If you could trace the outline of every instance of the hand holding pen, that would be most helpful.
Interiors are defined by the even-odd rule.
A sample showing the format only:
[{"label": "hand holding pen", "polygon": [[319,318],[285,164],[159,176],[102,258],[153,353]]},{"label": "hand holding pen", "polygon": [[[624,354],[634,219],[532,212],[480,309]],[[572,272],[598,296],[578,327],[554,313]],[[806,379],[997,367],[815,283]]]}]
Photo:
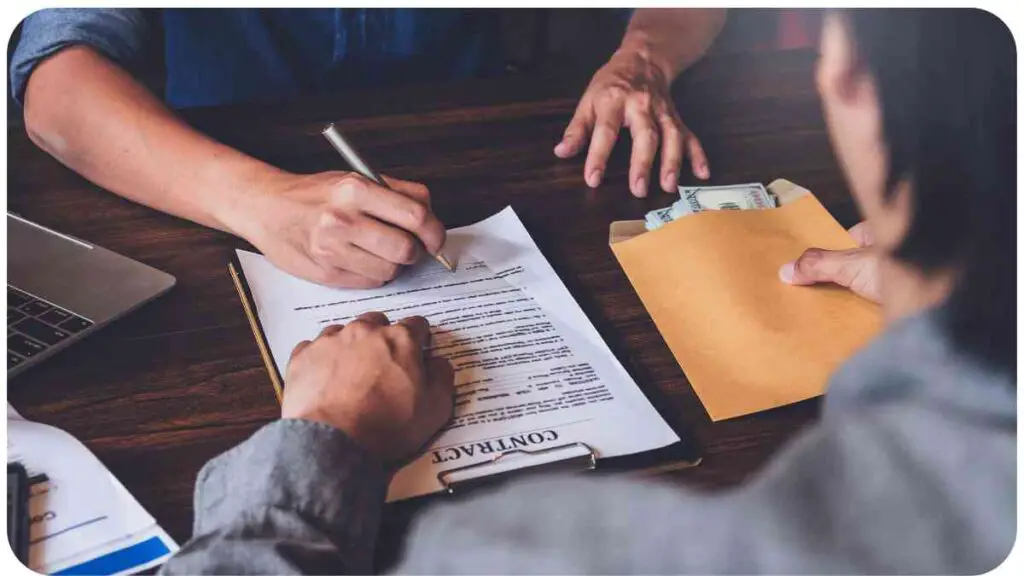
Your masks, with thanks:
[{"label": "hand holding pen", "polygon": [[382,286],[397,277],[405,266],[419,262],[424,254],[436,255],[447,241],[445,227],[430,210],[430,193],[422,184],[390,178],[366,178],[357,173],[338,170],[307,174],[299,174],[276,169],[253,171],[244,187],[245,195],[222,209],[219,227],[246,239],[278,268],[294,276],[323,285],[340,288],[370,288]]},{"label": "hand holding pen", "polygon": [[[390,190],[394,190],[385,179],[369,166],[365,160],[355,149],[352,145],[340,132],[332,122],[326,126],[322,133],[327,140],[356,172],[380,186]],[[454,272],[454,267],[441,252],[439,247],[437,251],[431,251],[429,246],[425,242],[424,246],[440,264],[450,272]],[[429,214],[429,193],[420,198],[413,198],[419,200],[427,200],[422,204]],[[415,220],[421,220],[418,216]]]}]

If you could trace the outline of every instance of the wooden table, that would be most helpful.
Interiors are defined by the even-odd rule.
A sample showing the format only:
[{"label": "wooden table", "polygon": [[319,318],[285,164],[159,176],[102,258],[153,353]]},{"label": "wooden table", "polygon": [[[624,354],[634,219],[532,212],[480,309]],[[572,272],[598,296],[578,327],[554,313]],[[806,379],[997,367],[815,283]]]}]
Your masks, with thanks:
[{"label": "wooden table", "polygon": [[[384,173],[429,184],[438,216],[450,227],[472,223],[510,204],[593,323],[641,387],[658,392],[661,410],[680,433],[693,436],[705,452],[703,465],[671,476],[680,483],[709,487],[731,486],[751,474],[796,431],[817,416],[817,402],[811,401],[750,417],[712,424],[607,246],[608,225],[612,220],[641,218],[646,211],[669,204],[673,197],[658,192],[640,201],[627,192],[628,137],[624,137],[611,160],[606,181],[598,190],[588,190],[582,179],[583,160],[559,161],[551,151],[572,113],[586,78],[551,80],[513,77],[462,84],[317,97],[279,105],[196,110],[184,115],[189,122],[229,144],[285,169],[306,173],[339,168],[340,160],[318,133],[327,121],[337,121]],[[94,187],[33,146],[19,127],[8,133],[8,207],[39,222],[135,258],[177,276],[178,284],[169,294],[9,383],[9,401],[28,418],[56,425],[82,440],[175,538],[183,543],[191,534],[193,480],[201,465],[279,415],[274,395],[225,268],[232,251],[245,244],[232,237],[137,206]],[[766,182],[782,176],[813,189],[845,226],[853,224],[853,208],[830,149],[813,82],[812,51],[712,56],[691,70],[677,85],[680,114],[701,137],[712,164],[713,183]]]}]

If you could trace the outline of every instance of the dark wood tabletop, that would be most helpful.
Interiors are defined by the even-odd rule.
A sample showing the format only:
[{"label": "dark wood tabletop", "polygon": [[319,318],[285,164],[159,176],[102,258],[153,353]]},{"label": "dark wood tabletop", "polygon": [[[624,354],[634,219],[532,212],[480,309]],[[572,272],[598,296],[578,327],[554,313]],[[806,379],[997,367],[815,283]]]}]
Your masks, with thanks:
[{"label": "dark wood tabletop", "polygon": [[[582,179],[583,159],[559,160],[551,153],[587,80],[580,78],[517,76],[444,85],[313,97],[279,104],[196,110],[183,114],[189,122],[226,143],[282,168],[304,173],[342,168],[339,158],[318,133],[326,122],[335,121],[383,173],[428,184],[438,216],[450,227],[471,223],[513,205],[537,244],[616,355],[681,435],[695,439],[705,456],[701,466],[671,474],[671,480],[698,487],[725,487],[742,481],[819,412],[815,401],[712,424],[608,247],[608,225],[615,220],[642,218],[646,211],[670,204],[674,197],[658,192],[637,200],[627,190],[629,139],[624,135],[610,162],[605,184],[589,190]],[[8,132],[8,208],[38,222],[132,257],[174,275],[179,283],[170,293],[8,383],[8,400],[27,418],[58,426],[82,440],[180,543],[191,535],[193,481],[201,465],[279,415],[274,394],[226,269],[232,250],[245,244],[230,236],[138,206],[91,185],[33,146],[19,126]],[[811,50],[710,56],[677,82],[677,101],[683,118],[701,138],[710,158],[713,183],[765,182],[782,176],[812,189],[845,226],[854,223],[853,207],[830,148],[813,81],[815,55]]]}]

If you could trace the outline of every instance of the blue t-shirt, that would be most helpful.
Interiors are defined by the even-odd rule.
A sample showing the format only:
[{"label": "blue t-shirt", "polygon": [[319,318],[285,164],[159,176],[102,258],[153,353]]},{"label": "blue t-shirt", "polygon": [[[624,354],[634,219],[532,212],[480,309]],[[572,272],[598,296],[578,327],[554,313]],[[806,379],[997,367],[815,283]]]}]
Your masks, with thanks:
[{"label": "blue t-shirt", "polygon": [[[160,12],[166,73],[165,100],[175,108],[277,100],[304,93],[339,90],[352,87],[378,87],[418,82],[435,82],[494,74],[502,69],[497,17],[494,11],[441,9],[165,9]],[[41,60],[63,48],[78,44],[88,45],[131,71],[139,66],[156,34],[140,9],[50,9],[34,13],[24,20],[22,35],[10,65],[11,94],[20,102],[30,73]]]}]

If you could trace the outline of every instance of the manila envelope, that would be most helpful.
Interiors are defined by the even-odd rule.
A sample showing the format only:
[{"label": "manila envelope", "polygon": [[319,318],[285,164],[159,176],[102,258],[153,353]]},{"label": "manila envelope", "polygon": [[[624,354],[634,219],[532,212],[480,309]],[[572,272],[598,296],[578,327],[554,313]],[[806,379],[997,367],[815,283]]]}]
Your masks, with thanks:
[{"label": "manila envelope", "polygon": [[777,180],[767,187],[780,198],[780,207],[771,210],[711,211],[687,216],[648,233],[638,221],[613,223],[610,233],[611,248],[712,420],[718,421],[786,405],[823,394],[831,372],[882,329],[881,307],[833,285],[791,286],[778,279],[779,267],[799,257],[806,248],[847,249],[857,245],[812,194],[788,181]]}]

